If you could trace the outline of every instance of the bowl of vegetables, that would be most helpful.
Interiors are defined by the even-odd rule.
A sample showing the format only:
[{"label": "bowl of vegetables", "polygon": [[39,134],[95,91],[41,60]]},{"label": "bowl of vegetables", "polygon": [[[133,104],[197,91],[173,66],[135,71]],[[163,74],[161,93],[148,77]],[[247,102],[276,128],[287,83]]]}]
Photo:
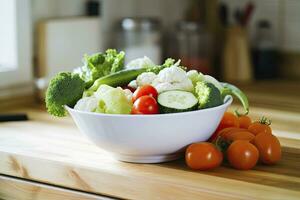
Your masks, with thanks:
[{"label": "bowl of vegetables", "polygon": [[248,102],[246,96],[236,87],[228,83],[221,83],[212,77],[193,70],[187,71],[185,67],[180,65],[180,60],[168,59],[161,65],[154,64],[149,58],[145,57],[136,59],[124,66],[124,52],[119,52],[110,49],[105,52],[84,57],[84,65],[71,72],[61,72],[51,80],[46,93],[46,104],[48,112],[53,115],[59,117],[65,116],[68,112],[81,132],[96,145],[109,152],[118,160],[139,163],[155,163],[169,161],[179,158],[188,145],[195,142],[205,141],[211,137],[220,122],[223,115],[232,102],[232,96],[237,97],[242,103],[248,113]]}]

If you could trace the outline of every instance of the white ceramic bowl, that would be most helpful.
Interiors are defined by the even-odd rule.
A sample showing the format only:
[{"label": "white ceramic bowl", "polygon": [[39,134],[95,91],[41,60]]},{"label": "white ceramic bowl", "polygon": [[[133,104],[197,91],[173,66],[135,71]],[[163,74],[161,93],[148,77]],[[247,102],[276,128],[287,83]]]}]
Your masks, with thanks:
[{"label": "white ceramic bowl", "polygon": [[111,153],[117,159],[123,161],[139,163],[156,163],[174,160],[180,157],[186,146],[195,142],[206,141],[213,133],[216,129],[224,113],[232,102],[232,97],[228,95],[225,99],[224,104],[217,107],[189,112],[169,114],[147,115],[131,115],[105,114],[79,111],[66,107],[80,130],[86,136],[99,147]]}]

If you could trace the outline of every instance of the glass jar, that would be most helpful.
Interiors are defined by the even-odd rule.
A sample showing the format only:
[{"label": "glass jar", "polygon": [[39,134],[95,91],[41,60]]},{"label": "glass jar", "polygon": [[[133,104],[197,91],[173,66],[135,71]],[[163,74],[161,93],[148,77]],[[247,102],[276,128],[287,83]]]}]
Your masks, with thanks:
[{"label": "glass jar", "polygon": [[212,47],[211,36],[205,29],[203,25],[197,22],[189,21],[180,21],[177,25],[176,37],[177,49],[177,57],[181,59],[181,64],[186,67],[190,69],[195,69],[205,74],[212,74],[213,72],[211,64]]},{"label": "glass jar", "polygon": [[150,58],[155,64],[160,64],[162,59],[161,40],[161,29],[160,20],[153,18],[139,18],[130,17],[122,19],[118,22],[117,29],[118,34],[116,47],[120,50],[124,50],[126,54],[125,59],[125,64],[127,64],[130,60],[141,57],[146,56]]}]

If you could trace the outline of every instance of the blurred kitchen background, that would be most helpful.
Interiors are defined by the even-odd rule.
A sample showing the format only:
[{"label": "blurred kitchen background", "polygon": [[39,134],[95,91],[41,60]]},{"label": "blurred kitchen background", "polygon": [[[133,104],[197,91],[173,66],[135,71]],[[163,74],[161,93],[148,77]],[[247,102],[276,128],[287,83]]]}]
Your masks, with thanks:
[{"label": "blurred kitchen background", "polygon": [[29,103],[42,99],[46,87],[50,78],[58,72],[63,70],[67,71],[82,65],[83,54],[103,51],[108,48],[115,48],[126,51],[126,61],[146,55],[158,64],[168,57],[181,59],[183,65],[191,69],[196,69],[206,74],[210,74],[224,81],[230,81],[245,89],[251,103],[266,106],[283,105],[290,110],[300,110],[300,16],[300,0],[162,0],[0,0],[0,96],[2,106],[12,102]]}]

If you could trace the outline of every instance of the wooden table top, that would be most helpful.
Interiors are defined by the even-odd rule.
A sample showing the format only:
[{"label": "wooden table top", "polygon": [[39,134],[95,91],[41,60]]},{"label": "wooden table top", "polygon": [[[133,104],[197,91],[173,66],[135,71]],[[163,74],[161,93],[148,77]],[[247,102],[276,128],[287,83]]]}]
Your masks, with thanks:
[{"label": "wooden table top", "polygon": [[[71,118],[57,119],[50,116],[36,107],[22,109],[29,113],[30,121],[24,122],[0,123],[0,174],[7,175],[77,190],[114,197],[130,199],[286,199],[300,199],[300,140],[295,139],[279,138],[283,146],[283,158],[277,165],[271,166],[258,165],[253,170],[245,171],[238,171],[227,166],[223,166],[210,171],[193,171],[187,168],[183,160],[160,164],[136,164],[120,162],[112,159],[109,154],[98,148],[81,135],[73,122]],[[292,134],[293,138],[299,138],[297,132],[300,128],[296,127]],[[291,130],[283,127],[283,131]]]}]

